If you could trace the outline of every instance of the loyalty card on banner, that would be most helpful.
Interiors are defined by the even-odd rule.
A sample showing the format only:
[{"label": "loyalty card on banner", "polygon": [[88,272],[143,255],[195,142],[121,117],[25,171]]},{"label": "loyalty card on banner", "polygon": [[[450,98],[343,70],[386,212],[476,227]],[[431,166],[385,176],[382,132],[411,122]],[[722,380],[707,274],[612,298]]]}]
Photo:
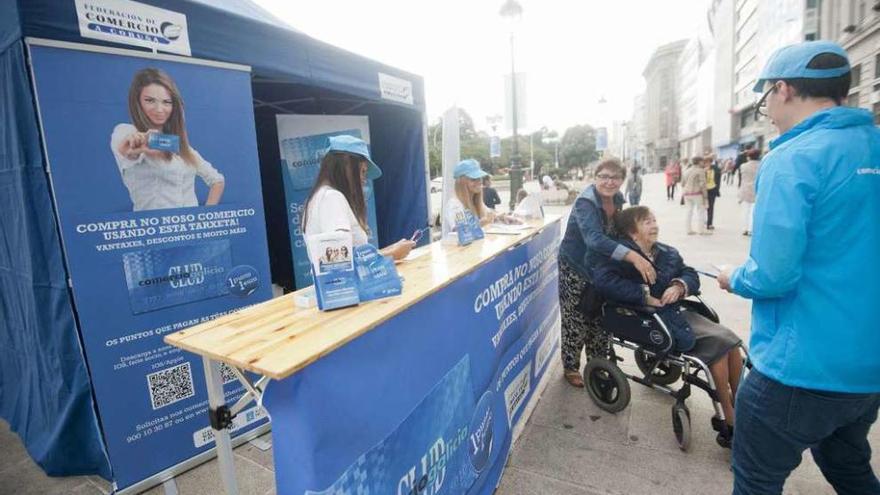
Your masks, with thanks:
[{"label": "loyalty card on banner", "polygon": [[469,432],[474,410],[473,390],[469,355],[465,355],[434,387],[401,424],[382,441],[356,459],[331,486],[319,491],[306,490],[306,495],[367,494],[416,494],[433,495],[465,493],[479,476],[469,459]]},{"label": "loyalty card on banner", "polygon": [[148,137],[147,148],[154,150],[163,151],[175,153],[179,153],[180,145],[180,141],[179,136],[170,134],[165,134],[154,132],[149,132]]},{"label": "loyalty card on banner", "polygon": [[468,211],[462,211],[456,215],[456,231],[458,238],[458,243],[463,246],[468,245],[474,241],[484,238],[484,233],[476,216]]},{"label": "loyalty card on banner", "polygon": [[354,260],[357,273],[359,298],[361,302],[399,295],[402,291],[402,282],[391,259],[380,254],[376,247],[369,244],[355,247],[355,256]]},{"label": "loyalty card on banner", "polygon": [[322,310],[328,310],[359,304],[359,298],[353,260],[352,238],[350,233],[344,232],[333,232],[305,237],[314,275],[318,307]]},{"label": "loyalty card on banner", "polygon": [[230,241],[225,239],[197,244],[129,252],[122,256],[131,307],[134,314],[140,314],[164,308],[203,300],[228,294],[227,274],[231,268]]}]

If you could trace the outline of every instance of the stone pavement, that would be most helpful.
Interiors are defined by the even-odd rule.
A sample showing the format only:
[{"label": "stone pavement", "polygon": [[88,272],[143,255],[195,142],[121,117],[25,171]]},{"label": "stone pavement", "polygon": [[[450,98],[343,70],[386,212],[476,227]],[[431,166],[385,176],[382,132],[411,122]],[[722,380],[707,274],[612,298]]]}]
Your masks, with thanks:
[{"label": "stone pavement", "polygon": [[[716,446],[709,422],[712,412],[711,403],[705,393],[695,390],[688,403],[692,413],[693,437],[690,452],[684,453],[677,448],[670,420],[671,398],[633,383],[631,406],[616,415],[606,413],[595,406],[583,391],[568,386],[562,379],[561,366],[557,365],[542,398],[513,450],[497,495],[692,494],[709,495],[730,493],[732,478],[729,468],[729,452]],[[732,264],[741,262],[747,255],[749,240],[741,235],[743,229],[733,187],[725,185],[716,207],[716,230],[713,236],[686,236],[684,226],[684,209],[675,202],[666,202],[662,174],[645,176],[643,203],[654,210],[660,222],[661,240],[679,248],[688,263],[698,266],[705,263]],[[110,485],[96,477],[53,478],[45,476],[27,455],[16,435],[0,419],[0,495],[98,495],[111,493]],[[272,451],[258,448],[255,442],[242,445],[234,451],[241,495],[271,495],[275,493]],[[705,278],[704,297],[720,314],[723,322],[747,339],[749,324],[749,303],[723,292]],[[205,495],[222,493],[215,459],[175,478],[177,491],[182,495]],[[786,485],[785,494],[833,494],[808,454]],[[880,447],[880,426],[872,430],[872,444],[876,452]],[[638,372],[629,355],[623,365],[629,372]],[[166,493],[161,486],[145,492],[150,495]],[[567,213],[568,208],[549,207],[551,213]],[[271,446],[271,434],[258,439]],[[874,469],[880,472],[879,454],[874,460]]]},{"label": "stone pavement", "polygon": [[[557,365],[542,398],[515,447],[496,495],[695,494],[703,495],[730,494],[732,485],[729,451],[718,447],[709,422],[714,410],[706,393],[695,389],[688,403],[692,416],[692,440],[690,451],[685,453],[678,450],[671,424],[671,409],[674,399],[632,382],[632,400],[629,407],[614,416],[596,407],[583,390],[575,389],[563,381],[561,365]],[[684,224],[684,206],[666,200],[663,174],[645,176],[642,203],[654,210],[660,225],[660,240],[678,248],[687,262],[696,267],[702,264],[739,264],[747,257],[750,239],[741,235],[744,229],[734,186],[724,185],[716,205],[715,233],[710,236],[687,236]],[[750,317],[748,302],[718,289],[713,280],[703,278],[703,297],[719,314],[722,321],[747,341]],[[802,464],[787,481],[785,494],[834,494],[807,452]],[[871,433],[871,444],[875,451],[880,451],[880,426],[875,425]],[[627,350],[623,366],[629,373],[639,373]],[[874,470],[880,474],[880,456],[874,455]]]}]

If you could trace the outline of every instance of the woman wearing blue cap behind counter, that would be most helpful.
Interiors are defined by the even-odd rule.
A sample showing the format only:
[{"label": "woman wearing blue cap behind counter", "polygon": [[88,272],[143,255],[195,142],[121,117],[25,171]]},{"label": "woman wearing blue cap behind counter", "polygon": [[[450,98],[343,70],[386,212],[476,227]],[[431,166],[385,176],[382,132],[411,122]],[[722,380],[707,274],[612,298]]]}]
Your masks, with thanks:
[{"label": "woman wearing blue cap behind counter", "polygon": [[518,220],[508,215],[497,215],[494,210],[487,208],[483,201],[482,179],[489,175],[481,167],[478,161],[473,159],[467,159],[460,162],[455,168],[453,174],[455,195],[448,200],[445,212],[445,218],[452,231],[457,222],[463,215],[470,214],[478,218],[483,226],[496,221],[503,223],[520,223]]},{"label": "woman wearing blue cap behind counter", "polygon": [[[362,140],[351,136],[342,135],[330,138],[330,145],[322,159],[317,179],[306,201],[303,219],[303,231],[306,236],[338,231],[351,232],[354,247],[368,243],[367,209],[363,189],[367,179],[374,180],[382,176],[382,170],[371,160],[368,144]],[[415,245],[413,241],[403,239],[383,249],[379,253],[397,260],[406,257]]]}]

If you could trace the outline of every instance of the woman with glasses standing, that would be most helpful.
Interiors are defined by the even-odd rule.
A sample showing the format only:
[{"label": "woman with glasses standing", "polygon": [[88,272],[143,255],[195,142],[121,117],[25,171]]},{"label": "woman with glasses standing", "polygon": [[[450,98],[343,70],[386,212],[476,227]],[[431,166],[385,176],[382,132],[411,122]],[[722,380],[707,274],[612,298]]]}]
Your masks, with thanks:
[{"label": "woman with glasses standing", "polygon": [[650,263],[633,251],[614,240],[612,216],[623,208],[624,198],[620,190],[626,175],[626,170],[618,159],[606,159],[598,164],[595,171],[595,182],[584,190],[575,201],[559,251],[559,288],[562,323],[561,350],[565,379],[573,386],[582,388],[584,383],[580,370],[580,354],[584,348],[588,359],[594,356],[606,356],[609,349],[609,341],[600,328],[598,320],[598,299],[592,283],[592,269],[603,259],[625,260],[633,265],[649,285],[654,283],[656,274]]}]

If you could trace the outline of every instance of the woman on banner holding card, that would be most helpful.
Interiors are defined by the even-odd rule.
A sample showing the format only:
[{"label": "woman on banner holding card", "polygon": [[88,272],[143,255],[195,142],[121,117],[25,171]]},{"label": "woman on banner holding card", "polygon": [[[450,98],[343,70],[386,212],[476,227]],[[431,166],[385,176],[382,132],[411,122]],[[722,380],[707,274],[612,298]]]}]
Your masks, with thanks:
[{"label": "woman on banner holding card", "polygon": [[[353,246],[360,246],[368,243],[367,209],[363,189],[368,179],[375,180],[382,176],[382,171],[371,159],[367,143],[360,139],[346,135],[329,137],[330,144],[322,159],[317,179],[305,203],[303,226],[305,236],[341,231],[351,233]],[[413,240],[402,239],[397,242],[380,250],[381,254],[397,260],[405,258],[416,244]]]},{"label": "woman on banner holding card", "polygon": [[128,97],[128,106],[131,122],[119,124],[114,128],[111,139],[111,147],[124,183],[128,190],[135,211],[200,206],[195,191],[195,176],[199,176],[210,189],[204,206],[219,204],[225,185],[225,178],[190,145],[186,130],[183,99],[174,81],[162,70],[154,68],[145,68],[136,73],[130,86]]}]

